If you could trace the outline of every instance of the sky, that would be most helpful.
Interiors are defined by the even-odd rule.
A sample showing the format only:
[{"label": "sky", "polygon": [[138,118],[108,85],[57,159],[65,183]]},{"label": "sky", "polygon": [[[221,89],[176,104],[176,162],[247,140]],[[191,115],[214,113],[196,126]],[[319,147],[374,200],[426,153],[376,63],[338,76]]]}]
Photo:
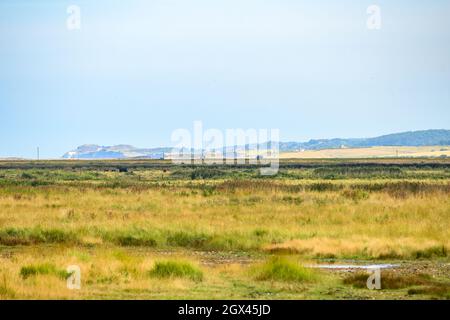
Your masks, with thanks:
[{"label": "sky", "polygon": [[[0,5],[0,156],[34,157],[39,145],[42,158],[56,158],[82,144],[116,145],[129,144],[139,147],[171,146],[171,133],[180,127],[192,130],[194,121],[202,121],[204,128],[231,129],[280,129],[280,141],[303,141],[315,138],[371,137],[396,132],[427,129],[450,129],[450,1],[432,0],[428,1],[294,0],[70,0],[1,0]],[[381,29],[369,29],[367,9],[371,4],[380,7]],[[80,9],[80,29],[69,29],[66,22],[74,16],[66,10],[73,4]]]}]

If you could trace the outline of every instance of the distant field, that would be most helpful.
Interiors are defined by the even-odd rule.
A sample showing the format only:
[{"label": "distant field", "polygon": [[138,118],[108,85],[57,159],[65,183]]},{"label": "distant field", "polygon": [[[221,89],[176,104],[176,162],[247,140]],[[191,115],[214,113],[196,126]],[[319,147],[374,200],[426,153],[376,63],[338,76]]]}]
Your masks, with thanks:
[{"label": "distant field", "polygon": [[[450,159],[424,159],[359,159],[281,160],[279,175],[263,178],[255,165],[226,166],[187,165],[177,166],[167,161],[154,160],[114,161],[0,161],[0,299],[60,298],[165,299],[170,298],[317,299],[450,299]],[[386,262],[400,264],[394,272],[383,272],[382,291],[371,291],[365,288],[365,274],[314,270],[306,266],[323,263],[371,263]],[[66,289],[67,265],[79,265],[82,273],[82,290]]]},{"label": "distant field", "polygon": [[393,157],[391,158],[400,157],[441,157],[443,156],[450,157],[450,146],[435,146],[413,147],[393,147],[388,146],[384,147],[354,148],[331,149],[317,150],[318,151],[308,150],[296,152],[289,152],[281,153],[281,158],[303,158],[307,159],[318,158],[372,158]]}]

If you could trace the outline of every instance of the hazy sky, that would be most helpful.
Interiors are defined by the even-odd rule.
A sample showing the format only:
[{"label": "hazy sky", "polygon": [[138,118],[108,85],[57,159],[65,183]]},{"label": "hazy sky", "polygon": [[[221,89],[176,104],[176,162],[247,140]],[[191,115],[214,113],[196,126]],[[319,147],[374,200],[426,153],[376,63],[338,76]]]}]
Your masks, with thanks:
[{"label": "hazy sky", "polygon": [[[450,1],[380,1],[222,0],[96,0],[1,0],[0,8],[0,156],[34,157],[36,146],[40,146],[42,157],[57,157],[81,144],[130,144],[141,147],[169,145],[172,131],[178,128],[192,129],[193,120],[202,120],[205,128],[279,128],[282,141],[338,137],[367,137],[402,131],[435,128],[450,128]],[[381,9],[381,30],[368,30],[366,7],[376,3]],[[69,30],[66,25],[68,5],[78,5],[81,10],[81,30]]]}]

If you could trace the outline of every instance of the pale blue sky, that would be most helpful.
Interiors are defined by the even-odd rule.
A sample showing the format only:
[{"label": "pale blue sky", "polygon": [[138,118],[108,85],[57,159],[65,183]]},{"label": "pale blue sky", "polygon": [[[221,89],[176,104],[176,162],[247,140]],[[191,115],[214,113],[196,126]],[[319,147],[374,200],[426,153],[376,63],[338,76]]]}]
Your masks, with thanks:
[{"label": "pale blue sky", "polygon": [[[0,156],[34,157],[36,146],[40,146],[42,157],[57,157],[81,144],[92,143],[107,145],[126,143],[141,147],[169,145],[172,131],[178,128],[192,128],[193,120],[202,120],[205,128],[279,128],[282,141],[338,137],[367,137],[401,131],[450,127],[450,1],[364,1],[224,0],[97,0],[1,0],[0,5]],[[81,30],[69,31],[66,27],[66,7],[72,4],[81,7]],[[382,29],[375,31],[368,30],[366,8],[372,4],[380,5],[382,15]]]}]

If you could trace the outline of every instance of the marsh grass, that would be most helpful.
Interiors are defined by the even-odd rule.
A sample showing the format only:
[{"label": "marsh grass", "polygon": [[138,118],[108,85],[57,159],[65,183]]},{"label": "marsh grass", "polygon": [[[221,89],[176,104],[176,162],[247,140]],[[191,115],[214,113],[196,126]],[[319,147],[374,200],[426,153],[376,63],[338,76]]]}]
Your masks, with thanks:
[{"label": "marsh grass", "polygon": [[62,279],[67,279],[71,274],[67,272],[68,271],[62,269],[58,269],[55,265],[47,263],[42,264],[32,265],[23,266],[20,271],[20,276],[24,279],[26,279],[33,276],[42,275],[53,275],[58,277]]},{"label": "marsh grass", "polygon": [[435,283],[431,285],[421,286],[423,287],[410,288],[408,291],[408,295],[412,296],[417,295],[426,295],[445,299],[450,300],[450,284],[436,283]]},{"label": "marsh grass", "polygon": [[53,244],[58,243],[69,243],[73,244],[77,243],[78,239],[75,233],[69,232],[64,231],[59,229],[46,229],[39,227],[33,228],[9,228],[0,230],[0,244],[9,246],[20,245],[29,245],[43,243]]},{"label": "marsh grass", "polygon": [[421,250],[419,250],[413,253],[413,257],[417,259],[421,259],[440,258],[447,257],[448,255],[448,250],[446,246],[440,245],[442,246],[434,246]]},{"label": "marsh grass", "polygon": [[111,242],[120,246],[134,246],[157,247],[157,241],[154,234],[145,230],[137,228],[132,228],[127,230],[117,230],[104,233],[101,235],[103,240]]},{"label": "marsh grass", "polygon": [[150,237],[143,236],[127,235],[120,235],[115,238],[115,243],[116,241],[118,245],[123,246],[138,246],[155,247],[157,244],[156,240]]},{"label": "marsh grass", "polygon": [[306,268],[294,261],[285,257],[275,256],[266,262],[257,266],[253,268],[252,272],[256,280],[263,281],[271,281],[294,282],[310,282],[318,280],[318,276],[317,272],[309,268]]},{"label": "marsh grass", "polygon": [[169,234],[167,238],[167,244],[172,246],[176,246],[190,248],[201,248],[208,244],[207,243],[211,241],[212,237],[209,235],[202,233],[191,233],[184,231],[181,231]]},{"label": "marsh grass", "polygon": [[[426,275],[421,275],[411,274],[413,275],[396,274],[392,272],[387,271],[383,271],[381,275],[381,283],[382,289],[401,289],[418,285],[422,285],[427,283],[430,281]],[[370,273],[364,272],[356,272],[349,275],[344,278],[343,283],[347,285],[351,285],[357,288],[366,288],[367,280]]]},{"label": "marsh grass", "polygon": [[16,296],[16,292],[11,288],[9,286],[7,282],[6,275],[4,274],[0,282],[0,298],[3,299],[14,299]]},{"label": "marsh grass", "polygon": [[[408,274],[396,273],[392,271],[383,271],[381,275],[381,290],[393,290],[408,289],[408,295],[429,295],[444,298],[450,298],[450,284],[448,280],[443,282],[432,278],[429,274]],[[366,288],[366,284],[369,274],[365,272],[358,272],[348,275],[343,280],[344,285],[350,285],[356,288]]]},{"label": "marsh grass", "polygon": [[361,190],[355,189],[357,190],[350,189],[346,189],[342,192],[342,196],[345,198],[350,199],[356,202],[368,199],[370,195],[367,191]]},{"label": "marsh grass", "polygon": [[150,277],[162,278],[186,278],[195,281],[203,281],[203,273],[200,269],[189,262],[171,260],[173,261],[160,261],[156,262],[153,268],[149,272]]}]

